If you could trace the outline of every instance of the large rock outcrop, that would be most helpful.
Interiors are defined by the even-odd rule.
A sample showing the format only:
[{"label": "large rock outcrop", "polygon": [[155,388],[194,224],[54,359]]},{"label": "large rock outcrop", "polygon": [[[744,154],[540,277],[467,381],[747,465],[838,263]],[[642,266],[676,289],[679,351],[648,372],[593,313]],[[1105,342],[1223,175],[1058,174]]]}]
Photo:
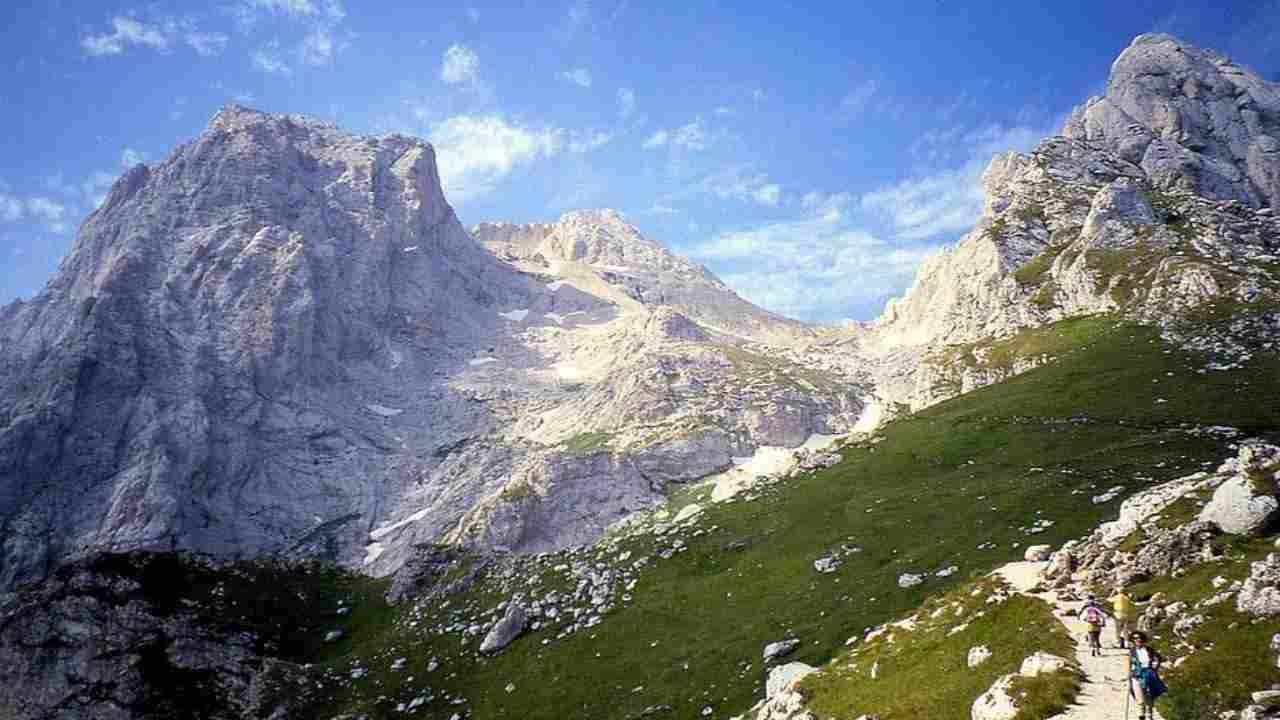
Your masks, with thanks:
[{"label": "large rock outcrop", "polygon": [[[395,414],[415,415],[424,430],[447,419],[423,404],[436,372],[461,362],[452,348],[469,346],[497,319],[485,309],[525,296],[530,285],[471,241],[442,195],[431,146],[406,136],[354,137],[316,120],[230,106],[217,114],[203,133],[154,166],[135,166],[116,182],[106,200],[83,224],[70,254],[40,295],[5,312],[0,339],[0,587],[46,573],[52,562],[85,549],[190,548],[227,555],[318,553],[348,561],[357,556],[366,530],[401,484],[416,482],[417,452],[405,450],[385,425]],[[477,412],[463,408],[450,419],[462,426]]]},{"label": "large rock outcrop", "polygon": [[1046,139],[1030,154],[1011,153],[995,156],[983,176],[985,208],[975,228],[956,244],[925,262],[909,292],[888,304],[880,320],[859,332],[861,353],[871,360],[880,395],[918,408],[1040,365],[1050,358],[1022,356],[1000,364],[978,361],[954,362],[967,352],[939,352],[947,346],[968,346],[1068,317],[1111,311],[1144,320],[1166,322],[1219,297],[1245,303],[1280,298],[1280,281],[1255,262],[1274,258],[1280,247],[1280,226],[1271,215],[1279,195],[1280,87],[1218,55],[1163,35],[1142,35],[1115,60],[1105,97],[1094,98],[1071,114],[1059,136]]}]

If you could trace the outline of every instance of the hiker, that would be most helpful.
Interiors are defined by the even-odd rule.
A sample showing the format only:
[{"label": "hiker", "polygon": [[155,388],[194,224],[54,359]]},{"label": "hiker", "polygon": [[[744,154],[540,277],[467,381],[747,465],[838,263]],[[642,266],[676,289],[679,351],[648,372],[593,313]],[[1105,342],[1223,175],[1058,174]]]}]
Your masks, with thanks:
[{"label": "hiker", "polygon": [[1166,691],[1167,687],[1158,674],[1163,658],[1154,648],[1147,647],[1147,635],[1139,630],[1131,634],[1130,663],[1131,672],[1130,693],[1136,695],[1139,705],[1139,720],[1154,720],[1153,706],[1156,699]]},{"label": "hiker", "polygon": [[1107,600],[1112,604],[1116,640],[1119,648],[1124,649],[1126,645],[1126,640],[1134,630],[1135,607],[1131,598],[1124,592],[1123,588],[1117,588],[1115,594]]},{"label": "hiker", "polygon": [[1089,594],[1080,612],[1080,617],[1088,626],[1088,640],[1092,656],[1101,656],[1101,638],[1102,629],[1105,625],[1108,614],[1098,603],[1094,594]]}]

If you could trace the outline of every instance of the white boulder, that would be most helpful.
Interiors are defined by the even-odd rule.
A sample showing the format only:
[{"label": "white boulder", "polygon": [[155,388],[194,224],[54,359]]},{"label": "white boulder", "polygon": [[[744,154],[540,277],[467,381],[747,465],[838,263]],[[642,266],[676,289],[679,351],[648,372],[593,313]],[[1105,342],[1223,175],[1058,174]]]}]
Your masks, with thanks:
[{"label": "white boulder", "polygon": [[976,667],[989,659],[992,654],[989,648],[985,645],[981,645],[970,648],[967,657],[967,665],[970,669]]},{"label": "white boulder", "polygon": [[1029,546],[1024,553],[1024,560],[1031,562],[1040,562],[1048,560],[1053,551],[1051,545],[1042,544]]},{"label": "white boulder", "polygon": [[1011,720],[1018,714],[1018,709],[1010,692],[1014,679],[1018,676],[1011,674],[999,678],[990,689],[978,697],[971,706],[971,720]]}]

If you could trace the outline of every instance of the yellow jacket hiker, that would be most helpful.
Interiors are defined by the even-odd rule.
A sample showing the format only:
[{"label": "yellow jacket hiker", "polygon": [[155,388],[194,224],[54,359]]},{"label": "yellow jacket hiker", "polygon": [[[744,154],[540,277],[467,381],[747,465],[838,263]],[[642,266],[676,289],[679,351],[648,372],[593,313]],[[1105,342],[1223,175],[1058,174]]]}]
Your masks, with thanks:
[{"label": "yellow jacket hiker", "polygon": [[1123,649],[1126,645],[1126,639],[1133,629],[1136,608],[1132,600],[1121,589],[1107,600],[1112,604],[1115,621],[1114,627],[1118,646]]}]

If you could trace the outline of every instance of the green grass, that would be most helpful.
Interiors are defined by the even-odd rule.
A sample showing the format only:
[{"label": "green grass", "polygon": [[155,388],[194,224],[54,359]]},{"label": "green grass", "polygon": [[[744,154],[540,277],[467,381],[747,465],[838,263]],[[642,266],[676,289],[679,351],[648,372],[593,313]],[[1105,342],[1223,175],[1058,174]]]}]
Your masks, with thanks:
[{"label": "green grass", "polygon": [[[1237,710],[1250,703],[1250,693],[1270,687],[1280,679],[1269,644],[1272,636],[1280,631],[1280,618],[1261,619],[1237,613],[1233,600],[1187,611],[1192,614],[1203,614],[1207,619],[1181,642],[1177,639],[1168,620],[1152,628],[1153,645],[1167,657],[1162,675],[1171,689],[1158,703],[1158,707],[1168,720],[1196,720],[1214,717],[1227,710]],[[1219,592],[1211,583],[1219,575],[1230,582],[1247,577],[1250,562],[1261,559],[1274,550],[1271,539],[1246,539],[1224,535],[1214,541],[1224,554],[1224,560],[1194,566],[1181,577],[1162,577],[1133,587],[1134,596],[1140,597],[1162,592],[1171,600],[1180,600],[1193,605]],[[1173,668],[1174,663],[1185,656],[1185,661]]]},{"label": "green grass", "polygon": [[[972,703],[1001,676],[1017,672],[1024,659],[1037,651],[1072,659],[1075,645],[1046,602],[1018,594],[992,606],[985,601],[1004,584],[989,576],[927,601],[915,615],[916,625],[910,630],[892,628],[889,632],[837,657],[828,667],[802,681],[801,690],[808,699],[807,706],[820,717],[853,718],[867,713],[884,720],[902,720],[927,717],[936,720],[968,720]],[[1072,671],[1016,680],[1012,694],[1020,699],[1019,706],[1032,712],[1025,716],[1041,718],[1066,707],[1079,689],[1079,673]],[[967,665],[968,650],[983,644],[993,653],[987,661],[970,670]],[[874,680],[869,673],[873,665],[877,672]]]},{"label": "green grass", "polygon": [[604,450],[613,437],[613,433],[589,431],[576,434],[564,441],[563,445],[565,452],[576,455],[584,455]]},{"label": "green grass", "polygon": [[1027,329],[1007,339],[982,341],[975,343],[948,347],[942,354],[931,359],[933,363],[945,367],[962,363],[970,368],[996,370],[1011,372],[1019,360],[1046,355],[1056,356],[1087,347],[1093,342],[1111,332],[1115,322],[1105,317],[1088,317],[1068,320],[1037,328]]},{"label": "green grass", "polygon": [[1067,245],[1050,246],[1042,251],[1025,264],[1014,271],[1013,276],[1020,285],[1027,286],[1034,286],[1042,283],[1057,257],[1066,249]]},{"label": "green grass", "polygon": [[[1229,424],[1255,436],[1280,431],[1280,365],[1274,355],[1259,355],[1244,370],[1198,375],[1203,360],[1164,346],[1156,330],[1097,317],[1043,327],[995,353],[1055,352],[1057,362],[894,421],[880,433],[881,441],[847,445],[839,465],[788,481],[757,501],[710,506],[699,521],[704,535],[685,534],[688,550],[644,569],[630,603],[611,612],[600,626],[557,640],[553,629],[531,632],[495,658],[478,658],[457,632],[427,632],[463,608],[490,609],[501,599],[500,578],[485,576],[467,593],[426,603],[411,630],[407,608],[395,609],[396,622],[361,629],[348,656],[328,660],[335,672],[356,661],[372,669],[369,677],[331,696],[319,713],[396,717],[394,706],[425,691],[467,699],[461,707],[433,700],[417,716],[444,719],[463,707],[482,718],[628,718],[660,704],[673,707],[663,718],[698,718],[707,705],[717,717],[742,713],[761,696],[764,677],[759,655],[764,644],[794,634],[803,644],[791,658],[819,666],[843,651],[845,639],[915,608],[926,597],[1019,556],[1027,543],[1061,544],[1114,515],[1116,504],[1094,506],[1088,498],[1115,484],[1135,490],[1218,463],[1230,452],[1222,441],[1184,432],[1185,425]],[[597,549],[588,560],[627,550],[650,557],[656,549],[653,535],[615,537],[612,550]],[[849,542],[865,547],[830,575],[813,572],[812,561]],[[895,581],[905,571],[929,572],[954,564],[961,573],[904,591]],[[514,578],[541,576],[557,557],[511,572]],[[398,675],[385,670],[393,657],[409,657],[410,669]],[[1054,520],[1053,528],[1033,536],[1026,531],[1039,517]],[[437,655],[443,668],[429,675],[422,665]]]},{"label": "green grass", "polygon": [[1131,248],[1096,248],[1086,252],[1087,265],[1096,272],[1095,285],[1099,291],[1111,286],[1112,299],[1121,305],[1144,297],[1154,279],[1154,272],[1162,260],[1170,255],[1170,249],[1148,242],[1140,242]]},{"label": "green grass", "polygon": [[1025,223],[1038,223],[1043,224],[1046,219],[1045,209],[1039,205],[1028,205],[1017,210],[1016,214],[1019,219]]},{"label": "green grass", "polygon": [[1051,281],[1040,286],[1036,293],[1031,297],[1031,302],[1037,306],[1046,310],[1056,306],[1056,297],[1057,284]]}]

